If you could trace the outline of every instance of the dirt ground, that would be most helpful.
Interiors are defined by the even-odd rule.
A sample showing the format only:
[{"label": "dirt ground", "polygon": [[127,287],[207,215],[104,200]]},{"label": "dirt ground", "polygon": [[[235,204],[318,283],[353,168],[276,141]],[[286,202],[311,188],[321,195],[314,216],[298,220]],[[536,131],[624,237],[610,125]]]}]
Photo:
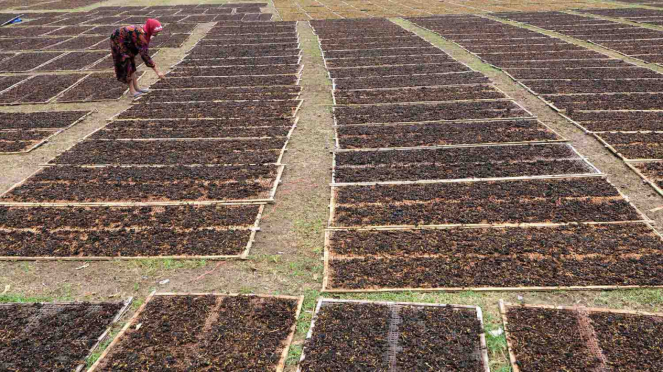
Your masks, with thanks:
[{"label": "dirt ground", "polygon": [[[0,300],[86,300],[90,301],[117,300],[132,296],[136,299],[133,309],[153,290],[172,292],[222,292],[305,295],[305,303],[294,344],[288,359],[289,370],[294,370],[310,320],[315,300],[320,294],[323,271],[322,256],[330,193],[332,150],[331,84],[327,77],[317,39],[306,21],[298,24],[303,54],[302,98],[304,102],[299,113],[299,121],[290,141],[283,161],[286,165],[281,184],[276,194],[276,202],[266,207],[257,238],[247,261],[202,261],[150,260],[91,262],[0,262]],[[663,199],[593,137],[585,134],[501,72],[487,65],[454,44],[402,20],[394,20],[397,24],[414,31],[455,58],[484,73],[500,88],[565,137],[596,166],[641,210],[657,223],[660,232],[663,225],[663,211],[649,212],[663,205]],[[488,329],[498,328],[500,322],[497,304],[500,299],[537,304],[576,305],[663,311],[663,290],[633,290],[626,291],[395,293],[336,295],[330,297],[466,304],[482,306]],[[472,0],[440,3],[427,0],[381,1],[274,0],[269,8],[282,19],[300,19],[302,14],[327,14],[365,16],[425,15],[430,12],[441,13],[441,6],[450,12],[483,13],[490,10],[530,10],[551,8],[546,2]],[[23,112],[64,109],[96,110],[85,121],[53,138],[49,143],[28,154],[0,157],[0,193],[38,170],[40,166],[64,151],[85,136],[105,124],[106,119],[131,105],[127,97],[116,101],[100,103],[8,106],[0,107],[2,112]],[[212,24],[198,26],[183,48],[161,50],[154,60],[163,70],[179,61]],[[492,371],[508,371],[505,342],[502,336],[488,338]],[[555,9],[587,7],[615,7],[614,2],[586,0],[570,2],[555,2]],[[136,0],[131,5],[169,5],[201,2],[194,0]],[[156,81],[155,73],[147,71],[141,82],[147,86]],[[110,0],[101,5],[121,5],[130,3],[125,0]],[[606,53],[595,46],[582,44]]]}]

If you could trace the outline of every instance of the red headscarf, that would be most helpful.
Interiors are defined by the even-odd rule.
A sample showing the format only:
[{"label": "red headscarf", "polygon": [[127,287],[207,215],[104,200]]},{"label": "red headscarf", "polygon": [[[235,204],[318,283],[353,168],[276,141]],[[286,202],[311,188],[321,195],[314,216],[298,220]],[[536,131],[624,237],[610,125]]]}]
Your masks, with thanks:
[{"label": "red headscarf", "polygon": [[148,19],[143,27],[143,28],[146,33],[146,36],[148,40],[149,41],[154,34],[162,30],[163,28],[158,20],[154,19]]}]

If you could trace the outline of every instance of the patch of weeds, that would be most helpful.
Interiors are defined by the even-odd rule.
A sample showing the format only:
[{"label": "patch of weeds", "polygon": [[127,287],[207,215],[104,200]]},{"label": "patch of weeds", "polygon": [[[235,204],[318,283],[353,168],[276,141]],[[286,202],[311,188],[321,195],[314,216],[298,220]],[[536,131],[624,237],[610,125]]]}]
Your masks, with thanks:
[{"label": "patch of weeds", "polygon": [[296,330],[296,334],[301,336],[304,337],[308,332],[312,318],[313,318],[313,311],[315,310],[310,310],[308,311],[302,311],[299,318],[297,322]]},{"label": "patch of weeds", "polygon": [[304,294],[304,299],[302,305],[302,310],[300,314],[299,318],[297,322],[296,333],[297,336],[304,337],[308,332],[315,308],[317,304],[317,301],[320,296],[320,292],[317,290],[307,290]]},{"label": "patch of weeds", "polygon": [[58,294],[57,298],[64,301],[68,301],[73,300],[74,296],[73,295],[73,289],[71,284],[69,283],[64,283],[61,288],[59,288],[54,292]]},{"label": "patch of weeds", "polygon": [[[302,310],[296,324],[296,328],[295,339],[303,340],[308,332],[315,309],[317,305],[317,301],[320,296],[320,292],[317,290],[306,290],[304,293],[304,299],[302,305]],[[303,345],[291,345],[286,362],[287,365],[296,365],[300,360],[303,349]]]},{"label": "patch of weeds", "polygon": [[260,254],[258,255],[252,255],[248,256],[248,260],[251,261],[258,262],[277,263],[281,260],[281,255],[275,254],[277,255],[271,254]]},{"label": "patch of weeds", "polygon": [[658,311],[663,305],[663,289],[636,289],[634,290],[624,290],[606,291],[602,292],[596,301],[610,307],[630,307],[635,304],[636,305],[650,307],[654,307],[654,311]]},{"label": "patch of weeds", "polygon": [[207,266],[207,260],[177,260],[170,258],[156,259],[143,259],[126,261],[129,266],[139,269],[148,275],[152,275],[158,271],[162,271],[180,269],[192,269]]},{"label": "patch of weeds", "polygon": [[484,327],[487,347],[492,371],[511,371],[511,367],[507,364],[505,364],[508,359],[508,347],[505,333],[495,336],[491,335],[491,331],[497,330],[503,327],[500,319],[495,319],[495,317],[489,314],[484,313]]},{"label": "patch of weeds", "polygon": [[135,299],[135,297],[130,306],[130,307],[133,311],[137,311],[139,307],[143,304],[145,300],[141,298],[142,299]]},{"label": "patch of weeds", "polygon": [[299,363],[303,350],[303,346],[301,345],[291,345],[288,354],[286,361],[286,365],[291,365],[289,366],[297,365],[297,363]]},{"label": "patch of weeds", "polygon": [[447,304],[462,304],[467,303],[472,305],[476,304],[481,296],[477,293],[472,291],[467,291],[456,293],[446,293],[442,292],[432,293],[426,293],[407,291],[409,292],[386,292],[370,293],[360,294],[362,293],[344,295],[343,298],[361,300],[377,301],[400,302],[438,303]]},{"label": "patch of weeds", "polygon": [[310,272],[312,268],[310,262],[306,262],[304,259],[300,261],[292,261],[287,264],[288,268],[288,274],[292,276],[298,277],[305,276]]},{"label": "patch of weeds", "polygon": [[90,355],[86,360],[86,365],[89,369],[101,356],[105,350],[116,336],[120,332],[121,328],[118,328],[111,331],[107,337],[99,345]]},{"label": "patch of weeds", "polygon": [[45,302],[49,302],[54,301],[52,297],[27,296],[20,294],[13,294],[9,293],[0,295],[0,303],[28,303]]},{"label": "patch of weeds", "polygon": [[478,292],[474,291],[463,291],[457,293],[456,296],[461,299],[466,300],[470,300],[474,301],[479,299],[482,297],[481,296]]},{"label": "patch of weeds", "polygon": [[32,272],[34,268],[33,263],[29,262],[22,262],[20,266],[20,267],[23,272],[27,274]]},{"label": "patch of weeds", "polygon": [[317,219],[311,220],[296,220],[294,224],[296,234],[300,235],[301,243],[307,248],[318,254],[322,252],[322,248],[319,244],[320,238],[324,232],[325,221],[321,218]]},{"label": "patch of weeds", "polygon": [[254,289],[250,287],[241,287],[239,291],[239,294],[252,294],[254,293]]}]

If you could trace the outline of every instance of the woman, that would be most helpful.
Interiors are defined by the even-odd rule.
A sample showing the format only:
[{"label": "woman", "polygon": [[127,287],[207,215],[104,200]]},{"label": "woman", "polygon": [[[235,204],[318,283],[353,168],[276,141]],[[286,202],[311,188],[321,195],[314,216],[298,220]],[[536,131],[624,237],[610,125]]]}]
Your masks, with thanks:
[{"label": "woman", "polygon": [[153,69],[160,79],[165,79],[164,74],[160,72],[150,56],[148,50],[150,40],[163,29],[159,21],[148,18],[144,26],[127,26],[119,28],[110,36],[110,43],[115,71],[118,80],[129,85],[130,94],[134,97],[147,92],[147,89],[140,89],[137,80],[135,58],[138,53],[147,66]]}]

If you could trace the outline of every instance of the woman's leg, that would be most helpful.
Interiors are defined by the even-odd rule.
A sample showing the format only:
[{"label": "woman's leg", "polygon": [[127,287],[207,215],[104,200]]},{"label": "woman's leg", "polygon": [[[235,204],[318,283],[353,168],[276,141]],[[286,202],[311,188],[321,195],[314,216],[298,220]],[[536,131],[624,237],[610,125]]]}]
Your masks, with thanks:
[{"label": "woman's leg", "polygon": [[140,91],[140,88],[138,84],[137,72],[134,72],[131,77],[133,84],[134,88],[136,91]]},{"label": "woman's leg", "polygon": [[136,94],[137,92],[137,86],[136,88],[134,77],[135,79],[135,72],[133,72],[127,77],[130,93],[132,96]]}]

